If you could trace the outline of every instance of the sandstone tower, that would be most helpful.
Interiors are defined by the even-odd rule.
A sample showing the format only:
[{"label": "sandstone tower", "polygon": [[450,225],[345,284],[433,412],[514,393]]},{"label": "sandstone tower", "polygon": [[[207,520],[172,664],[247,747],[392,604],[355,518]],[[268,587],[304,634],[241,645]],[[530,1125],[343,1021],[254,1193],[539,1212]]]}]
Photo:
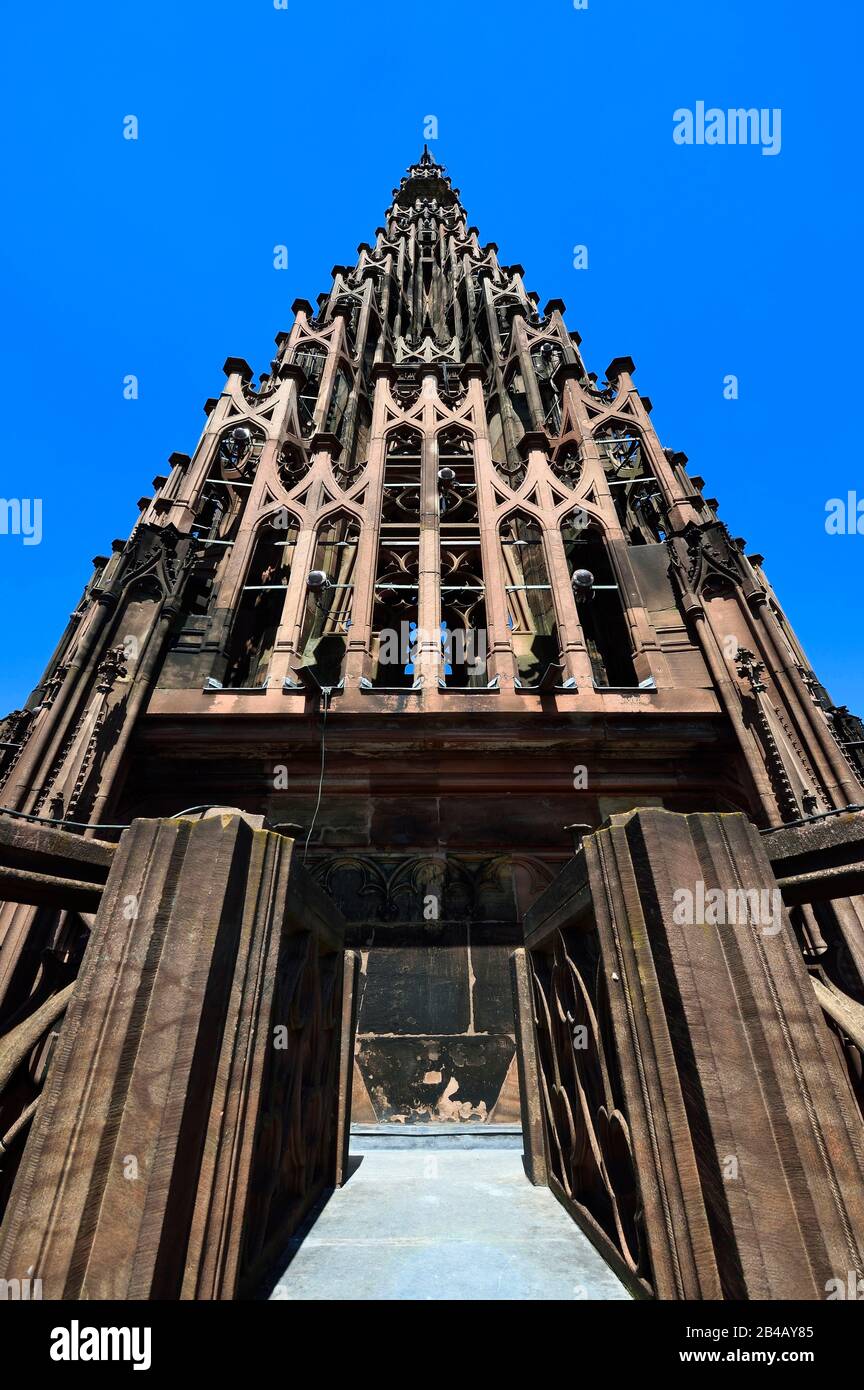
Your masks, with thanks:
[{"label": "sandstone tower", "polygon": [[[832,702],[810,667],[756,554],[729,533],[684,455],[662,445],[628,357],[615,358],[601,381],[587,369],[560,299],[540,307],[520,265],[502,265],[494,243],[482,243],[445,171],[426,149],[394,191],[382,225],[313,305],[299,298],[264,375],[231,357],[194,454],[173,453],[131,535],[94,561],[94,572],[33,696],[0,725],[0,802],[30,826],[69,832],[95,860],[131,823],[230,806],[294,841],[294,854],[347,921],[347,945],[360,955],[353,1103],[355,1120],[490,1123],[518,1120],[520,1099],[508,957],[522,942],[525,915],[603,822],[643,807],[690,816],[739,813],[757,832],[836,823],[832,813],[864,804],[864,727]],[[95,921],[86,891],[65,907],[46,885],[14,894],[15,858],[0,883],[11,899],[0,911],[0,1031],[34,1019],[26,1061],[0,1091],[0,1138],[9,1148],[0,1194],[7,1197],[67,999]],[[787,901],[801,958],[826,989],[864,1000],[864,901],[851,877],[833,894]],[[835,1018],[837,1048],[861,1058]]]}]

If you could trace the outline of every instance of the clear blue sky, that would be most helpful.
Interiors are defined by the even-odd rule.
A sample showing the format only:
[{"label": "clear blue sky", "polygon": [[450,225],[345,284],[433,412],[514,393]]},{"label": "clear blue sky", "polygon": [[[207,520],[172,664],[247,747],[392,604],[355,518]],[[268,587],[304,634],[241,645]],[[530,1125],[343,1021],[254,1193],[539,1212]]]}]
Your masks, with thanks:
[{"label": "clear blue sky", "polygon": [[[664,444],[686,452],[732,530],[759,551],[821,679],[837,700],[864,712],[860,626],[864,536],[825,534],[825,501],[864,487],[859,431],[862,207],[860,162],[862,7],[850,0],[591,0],[583,12],[567,0],[426,0],[287,0],[186,0],[74,4],[4,6],[4,77],[1,97],[6,211],[0,226],[5,410],[0,496],[43,498],[43,541],[36,547],[0,534],[3,610],[0,714],[21,703],[36,680],[90,572],[89,560],[131,529],[141,497],[174,449],[191,453],[228,354],[265,369],[295,296],[314,298],[380,223],[393,186],[423,146],[423,116],[438,116],[436,156],[446,164],[482,237],[525,266],[528,288],[564,299],[591,369],[601,374],[613,356],[630,354]],[[673,112],[701,101],[712,107],[782,108],[782,151],[768,158],[757,148],[679,147],[672,141]],[[589,270],[572,268],[575,244],[589,246]],[[126,374],[140,378],[139,400],[122,399]],[[141,122],[138,142],[122,139],[123,117]],[[288,245],[288,270],[273,269],[273,246]],[[724,400],[723,379],[739,376],[740,399]]]}]

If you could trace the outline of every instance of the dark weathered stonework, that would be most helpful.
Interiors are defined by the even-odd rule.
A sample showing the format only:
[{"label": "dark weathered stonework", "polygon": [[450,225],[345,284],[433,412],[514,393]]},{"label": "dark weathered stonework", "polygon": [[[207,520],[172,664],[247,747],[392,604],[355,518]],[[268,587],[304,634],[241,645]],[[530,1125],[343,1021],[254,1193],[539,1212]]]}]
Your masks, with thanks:
[{"label": "dark weathered stonework", "polygon": [[251,1291],[320,1193],[344,1172],[345,1047],[350,1045],[354,970],[348,971],[344,996],[342,923],[337,912],[296,862],[294,843],[227,811],[202,820],[137,821],[124,837],[112,868],[0,1237],[2,1277],[38,1268],[45,1298],[231,1298]]},{"label": "dark weathered stonework", "polygon": [[[833,1280],[864,1275],[864,1130],[851,1082],[824,1010],[825,987],[809,978],[761,837],[743,815],[680,815],[649,809],[621,816],[585,840],[583,851],[527,914],[524,929],[535,1007],[520,1009],[524,1069],[536,1075],[528,1094],[541,1097],[542,1136],[530,1108],[524,1118],[535,1181],[548,1182],[626,1277],[661,1298],[826,1299]],[[718,923],[703,909],[694,916],[678,910],[681,889],[698,896],[718,889],[736,909],[746,894],[768,894],[769,913],[756,922],[731,911]],[[846,1026],[854,1029],[855,1005],[847,1000]]]}]

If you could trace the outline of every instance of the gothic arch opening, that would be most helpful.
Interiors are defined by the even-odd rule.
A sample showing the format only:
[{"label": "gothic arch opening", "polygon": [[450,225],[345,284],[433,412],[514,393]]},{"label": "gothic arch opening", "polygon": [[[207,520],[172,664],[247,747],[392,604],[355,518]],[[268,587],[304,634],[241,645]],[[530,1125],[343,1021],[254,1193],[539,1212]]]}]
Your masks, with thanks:
[{"label": "gothic arch opening", "polygon": [[619,421],[602,426],[595,437],[620,525],[632,544],[639,545],[659,543],[665,539],[665,519],[660,488],[651,468],[641,434],[635,426]]},{"label": "gothic arch opening", "polygon": [[[185,591],[187,613],[199,621],[208,613],[219,573],[235,542],[241,518],[245,510],[266,435],[261,428],[242,420],[233,423],[223,431],[216,445],[198,501],[192,533],[198,544],[191,573]],[[175,638],[183,631],[186,614],[178,616],[174,630]]]},{"label": "gothic arch opening", "polygon": [[506,383],[506,391],[515,421],[521,426],[520,435],[533,429],[533,424],[526,386],[521,366],[517,362],[509,373]]},{"label": "gothic arch opening", "polygon": [[575,488],[581,479],[583,471],[583,460],[582,449],[578,441],[571,439],[562,444],[555,452],[549,465],[554,475],[566,486],[571,489]]},{"label": "gothic arch opening", "polygon": [[303,370],[305,378],[298,396],[299,423],[302,434],[308,438],[315,430],[315,417],[319,391],[328,354],[327,349],[319,343],[303,341],[294,351],[293,362]]},{"label": "gothic arch opening", "polygon": [[565,519],[562,525],[562,534],[568,566],[571,576],[581,570],[591,577],[582,585],[574,585],[582,628],[596,684],[603,687],[637,687],[639,682],[633,661],[630,631],[616,575],[602,531],[595,523],[583,524],[584,513],[578,512]]},{"label": "gothic arch opening", "polygon": [[499,537],[507,600],[508,622],[519,682],[526,686],[539,686],[549,666],[559,663],[560,649],[555,608],[544,548],[543,529],[539,521],[525,512],[515,512],[506,517],[499,525]]},{"label": "gothic arch opening", "polygon": [[474,438],[470,431],[458,426],[449,426],[438,435],[438,491],[441,601],[441,637],[444,685],[456,687],[482,686],[488,684],[485,594],[475,468]]},{"label": "gothic arch opening", "polygon": [[276,638],[282,617],[299,531],[298,518],[281,510],[260,527],[252,551],[228,647],[225,686],[232,688],[259,688],[265,684]]},{"label": "gothic arch opening", "polygon": [[340,683],[352,616],[357,553],[360,535],[360,523],[350,513],[338,512],[328,517],[319,525],[311,572],[324,576],[324,583],[309,588],[301,633],[301,664],[312,680],[322,687],[335,687]]},{"label": "gothic arch opening", "polygon": [[351,381],[346,373],[340,365],[336,372],[332,391],[324,424],[324,430],[342,441],[344,429],[347,420],[348,408],[351,392]]},{"label": "gothic arch opening", "polygon": [[416,654],[419,614],[419,553],[423,438],[418,430],[403,426],[391,431],[386,442],[380,531],[376,562],[371,647],[374,664],[373,685],[386,688],[412,687],[417,677]]},{"label": "gothic arch opening", "polygon": [[554,380],[556,372],[563,361],[563,350],[559,344],[547,339],[533,347],[531,351],[531,358],[535,376],[541,399],[545,426],[553,436],[559,434],[561,426],[561,394]]}]

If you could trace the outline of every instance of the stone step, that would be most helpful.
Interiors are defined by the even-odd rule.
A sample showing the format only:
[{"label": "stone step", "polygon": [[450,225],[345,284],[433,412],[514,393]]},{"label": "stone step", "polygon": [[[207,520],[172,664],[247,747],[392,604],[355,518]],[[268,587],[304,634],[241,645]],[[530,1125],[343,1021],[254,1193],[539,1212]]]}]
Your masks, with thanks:
[{"label": "stone step", "polygon": [[388,1123],[351,1125],[350,1152],[359,1154],[380,1150],[388,1151],[423,1148],[438,1151],[442,1149],[514,1149],[521,1153],[524,1146],[521,1125],[472,1123],[420,1123],[404,1124]]}]

